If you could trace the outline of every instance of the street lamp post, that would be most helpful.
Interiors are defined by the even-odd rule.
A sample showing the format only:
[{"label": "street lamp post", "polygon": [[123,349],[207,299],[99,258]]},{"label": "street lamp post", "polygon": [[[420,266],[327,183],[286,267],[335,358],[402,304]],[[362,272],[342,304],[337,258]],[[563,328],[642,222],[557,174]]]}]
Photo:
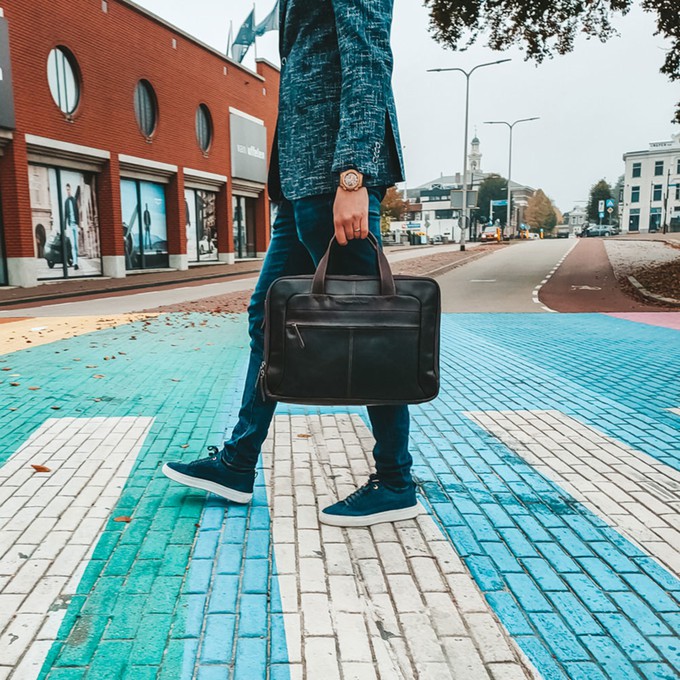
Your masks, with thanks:
[{"label": "street lamp post", "polygon": [[460,250],[464,252],[465,248],[466,231],[468,224],[468,209],[467,200],[468,178],[468,145],[469,123],[469,105],[470,77],[477,69],[498,64],[509,62],[512,59],[503,59],[492,62],[480,64],[474,67],[469,71],[457,67],[449,68],[428,69],[428,72],[444,72],[457,71],[463,73],[466,78],[465,120],[463,155],[464,159],[463,166],[464,170],[463,175],[463,204],[461,214],[461,229]]},{"label": "street lamp post", "polygon": [[513,138],[513,134],[514,126],[520,123],[538,120],[540,117],[527,118],[519,119],[511,123],[507,121],[485,121],[485,124],[493,125],[494,124],[500,124],[508,126],[509,130],[509,165],[507,183],[507,221],[508,233],[511,229],[511,186],[512,164]]}]

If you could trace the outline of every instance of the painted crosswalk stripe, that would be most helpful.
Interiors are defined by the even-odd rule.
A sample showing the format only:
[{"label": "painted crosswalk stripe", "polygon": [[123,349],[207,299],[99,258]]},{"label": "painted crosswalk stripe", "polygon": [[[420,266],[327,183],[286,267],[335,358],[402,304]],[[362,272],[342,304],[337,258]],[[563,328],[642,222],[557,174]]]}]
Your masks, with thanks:
[{"label": "painted crosswalk stripe", "polygon": [[676,575],[680,573],[680,472],[652,457],[611,438],[573,418],[557,411],[487,411],[466,413],[469,417],[519,455],[537,471],[552,481]]},{"label": "painted crosswalk stripe", "polygon": [[[146,417],[50,418],[16,451],[0,470],[0,677],[28,680],[37,676],[58,631],[69,601],[74,594],[96,543],[119,498],[153,421]],[[31,468],[34,463],[51,469],[49,473],[37,473]]]},{"label": "painted crosswalk stripe", "polygon": [[356,415],[277,416],[263,456],[271,512],[275,562],[282,604],[292,678],[429,678],[487,677],[491,668],[498,677],[530,678],[539,676],[499,622],[451,544],[425,509],[416,520],[349,530],[319,525],[318,509],[349,493],[366,480],[373,439],[362,419]]}]

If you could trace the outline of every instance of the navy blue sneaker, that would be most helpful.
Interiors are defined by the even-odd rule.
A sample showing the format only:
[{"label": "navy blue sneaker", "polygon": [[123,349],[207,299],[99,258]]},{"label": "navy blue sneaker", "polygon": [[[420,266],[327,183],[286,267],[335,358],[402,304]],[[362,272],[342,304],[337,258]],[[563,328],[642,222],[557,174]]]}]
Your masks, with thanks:
[{"label": "navy blue sneaker", "polygon": [[176,462],[165,463],[161,471],[169,478],[187,486],[211,492],[236,503],[245,504],[252,500],[254,481],[257,472],[237,470],[222,461],[221,454],[217,447],[207,447],[210,453],[209,457],[193,461],[188,463]]},{"label": "navy blue sneaker", "polygon": [[371,474],[367,483],[344,499],[326,508],[320,512],[319,518],[322,523],[329,525],[343,527],[363,527],[384,522],[392,522],[415,518],[419,513],[414,484],[412,484],[402,490],[389,488],[382,484],[376,474]]}]

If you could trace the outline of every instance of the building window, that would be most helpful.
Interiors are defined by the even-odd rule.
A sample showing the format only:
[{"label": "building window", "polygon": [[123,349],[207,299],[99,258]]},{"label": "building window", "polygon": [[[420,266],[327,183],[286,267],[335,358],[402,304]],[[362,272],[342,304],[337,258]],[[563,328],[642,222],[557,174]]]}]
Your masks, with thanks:
[{"label": "building window", "polygon": [[637,163],[633,163],[632,168],[632,176],[633,178],[637,178],[641,177],[641,164],[642,163],[638,162]]},{"label": "building window", "polygon": [[638,186],[635,186],[631,187],[631,202],[634,203],[639,203],[640,201],[640,187]]},{"label": "building window", "polygon": [[677,185],[676,183],[675,194],[675,199],[676,201],[680,201],[680,183],[678,183]]},{"label": "building window", "polygon": [[653,201],[661,201],[662,199],[662,185],[653,185]]},{"label": "building window", "polygon": [[135,113],[139,127],[145,137],[150,138],[153,134],[156,128],[157,122],[157,102],[154,90],[150,83],[145,80],[140,80],[137,85],[135,91],[134,103]]},{"label": "building window", "polygon": [[50,91],[55,102],[61,111],[67,115],[74,114],[80,99],[80,81],[78,65],[72,53],[61,45],[51,51],[48,58],[47,69],[48,80]]},{"label": "building window", "polygon": [[656,161],[655,164],[654,175],[657,176],[663,176],[664,172],[664,161]]},{"label": "building window", "polygon": [[205,154],[211,146],[213,133],[212,121],[209,109],[205,104],[201,104],[197,109],[196,114],[196,135],[199,146]]},{"label": "building window", "polygon": [[680,157],[677,161],[676,172],[676,174],[680,175]]}]

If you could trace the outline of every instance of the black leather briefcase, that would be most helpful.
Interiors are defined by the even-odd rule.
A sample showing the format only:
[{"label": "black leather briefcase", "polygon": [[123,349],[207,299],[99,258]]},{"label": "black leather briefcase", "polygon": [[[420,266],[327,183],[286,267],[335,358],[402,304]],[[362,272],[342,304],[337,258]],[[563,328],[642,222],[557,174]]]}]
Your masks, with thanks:
[{"label": "black leather briefcase", "polygon": [[314,275],[283,277],[276,280],[268,291],[265,314],[265,359],[260,372],[260,385],[264,397],[281,402],[323,405],[409,404],[429,401],[437,396],[439,388],[440,289],[433,279],[411,276],[393,276],[388,261],[373,235],[369,235],[369,241],[376,251],[379,267],[379,277],[326,275],[335,238],[331,242]]}]

